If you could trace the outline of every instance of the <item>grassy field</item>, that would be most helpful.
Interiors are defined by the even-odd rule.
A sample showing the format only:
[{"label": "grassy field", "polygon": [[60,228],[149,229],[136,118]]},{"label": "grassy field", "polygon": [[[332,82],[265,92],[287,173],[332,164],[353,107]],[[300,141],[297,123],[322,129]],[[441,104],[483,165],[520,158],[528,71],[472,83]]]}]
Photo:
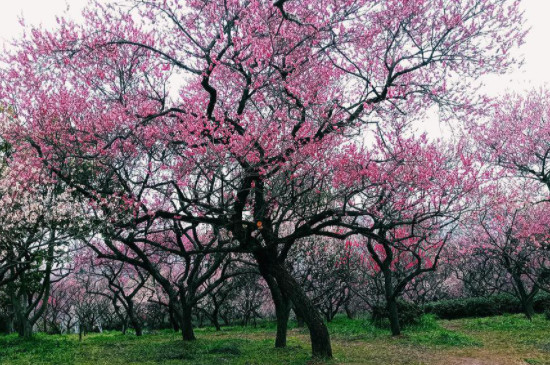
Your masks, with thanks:
[{"label": "grassy field", "polygon": [[550,364],[550,322],[539,315],[531,322],[518,315],[486,318],[440,321],[428,316],[424,317],[420,325],[405,329],[404,335],[398,338],[391,338],[386,330],[373,327],[367,319],[349,320],[343,317],[337,318],[329,325],[332,337],[334,360],[327,362],[311,361],[308,337],[306,330],[290,327],[288,348],[284,349],[274,349],[274,324],[266,323],[256,328],[227,327],[218,333],[210,328],[196,329],[198,340],[192,343],[183,343],[177,334],[170,331],[163,331],[147,334],[140,338],[115,332],[87,335],[81,343],[75,335],[54,336],[38,334],[32,340],[24,341],[12,335],[0,337],[0,364],[194,364],[237,364],[241,365],[300,364],[440,364],[451,365],[468,364],[473,365],[506,364]]}]

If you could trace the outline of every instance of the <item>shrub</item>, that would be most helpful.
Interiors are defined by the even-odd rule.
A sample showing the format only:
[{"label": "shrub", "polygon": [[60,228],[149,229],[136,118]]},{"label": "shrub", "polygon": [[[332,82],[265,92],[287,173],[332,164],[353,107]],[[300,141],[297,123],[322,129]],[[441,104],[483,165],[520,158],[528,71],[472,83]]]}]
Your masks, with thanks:
[{"label": "shrub", "polygon": [[534,308],[535,312],[540,313],[546,313],[547,310],[550,310],[550,294],[548,293],[543,293],[538,295],[537,295],[534,300]]},{"label": "shrub", "polygon": [[[399,319],[400,326],[405,326],[414,325],[419,323],[423,313],[422,307],[416,304],[406,301],[402,300],[398,300],[397,303]],[[372,307],[371,319],[374,324],[379,327],[383,326],[387,319],[389,314],[387,309],[385,305],[377,305]]]},{"label": "shrub", "polygon": [[545,319],[550,321],[550,308],[547,308],[544,313]]},{"label": "shrub", "polygon": [[[503,294],[487,297],[479,297],[456,299],[427,303],[424,307],[424,312],[433,314],[442,319],[454,319],[470,317],[482,317],[500,315],[507,313],[523,313],[522,307],[518,299],[510,295]],[[542,313],[546,308],[550,308],[550,295],[545,293],[537,296],[534,301],[534,308],[537,313]]]}]

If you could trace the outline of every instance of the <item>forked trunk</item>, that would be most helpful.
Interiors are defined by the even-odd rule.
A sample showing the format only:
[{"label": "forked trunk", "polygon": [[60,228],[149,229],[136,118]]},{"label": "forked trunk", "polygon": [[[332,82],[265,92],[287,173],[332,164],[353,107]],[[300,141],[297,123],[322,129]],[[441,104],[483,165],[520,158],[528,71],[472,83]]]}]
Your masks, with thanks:
[{"label": "forked trunk", "polygon": [[268,273],[275,278],[279,288],[292,302],[296,310],[303,318],[310,332],[310,336],[312,347],[312,353],[313,357],[322,358],[332,358],[332,352],[330,338],[328,330],[322,319],[313,304],[299,284],[290,274],[284,266],[276,261],[274,257],[267,252],[262,251],[255,253],[255,257],[261,269]]},{"label": "forked trunk", "polygon": [[20,295],[22,296],[17,295],[15,289],[11,294],[12,308],[13,308],[15,323],[16,330],[19,336],[20,337],[28,339],[28,338],[32,337],[32,324],[28,317],[26,304],[27,300],[26,294]]}]

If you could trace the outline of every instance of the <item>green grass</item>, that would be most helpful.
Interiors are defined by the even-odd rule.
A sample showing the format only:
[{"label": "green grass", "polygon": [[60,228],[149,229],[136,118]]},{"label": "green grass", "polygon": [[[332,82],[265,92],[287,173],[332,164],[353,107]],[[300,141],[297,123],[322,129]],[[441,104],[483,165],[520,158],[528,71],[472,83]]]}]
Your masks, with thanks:
[{"label": "green grass", "polygon": [[425,315],[422,319],[419,325],[410,329],[410,340],[414,343],[434,347],[457,347],[478,346],[482,345],[479,341],[468,335],[442,327],[435,317],[430,315]]},{"label": "green grass", "polygon": [[524,315],[519,315],[506,314],[494,317],[478,318],[471,318],[463,320],[464,327],[471,330],[496,331],[525,331],[536,330],[542,328],[548,328],[550,321],[546,320],[542,315],[535,316],[532,320],[528,320]]},{"label": "green grass", "polygon": [[[238,336],[238,331],[232,329],[219,333],[197,330],[198,340],[191,343],[181,342],[179,334],[162,331],[155,334],[146,335],[140,338],[113,332],[87,335],[81,343],[76,335],[62,336],[53,336],[38,334],[31,340],[22,340],[13,335],[0,337],[0,364],[169,364],[305,364],[309,358],[307,344],[291,339],[287,349],[274,349],[272,338],[266,337],[246,338]],[[256,334],[264,335],[257,328]]]},{"label": "green grass", "polygon": [[[190,343],[181,342],[180,335],[170,331],[157,331],[139,337],[112,332],[87,335],[80,343],[76,335],[53,335],[38,334],[29,340],[22,340],[13,335],[0,336],[0,364],[45,364],[177,364],[190,365],[215,364],[220,365],[325,364],[311,360],[308,331],[291,323],[287,349],[275,349],[273,345],[274,340],[275,324],[271,322],[260,322],[257,327],[224,327],[219,333],[212,328],[196,329],[197,341]],[[335,359],[326,364],[428,364],[451,363],[468,363],[468,359],[493,359],[493,363],[506,364],[521,360],[530,364],[550,364],[550,322],[537,315],[531,323],[518,315],[448,321],[437,320],[432,316],[424,316],[419,324],[403,329],[403,336],[392,338],[387,328],[376,327],[365,317],[350,320],[340,315],[328,324],[331,335]]]}]

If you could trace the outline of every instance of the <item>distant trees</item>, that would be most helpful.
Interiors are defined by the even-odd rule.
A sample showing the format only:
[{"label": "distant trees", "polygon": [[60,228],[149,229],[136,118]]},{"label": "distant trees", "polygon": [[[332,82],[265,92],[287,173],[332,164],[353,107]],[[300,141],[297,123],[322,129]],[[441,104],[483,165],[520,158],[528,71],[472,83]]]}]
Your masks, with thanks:
[{"label": "distant trees", "polygon": [[488,116],[479,123],[475,124],[471,127],[472,135],[480,152],[484,157],[486,162],[499,167],[503,175],[511,176],[539,182],[541,187],[547,188],[546,194],[539,189],[532,190],[533,194],[531,200],[536,201],[537,198],[548,200],[550,192],[550,168],[548,160],[550,156],[550,90],[546,89],[528,91],[525,95],[515,94],[507,94],[495,101],[495,107],[488,109]]},{"label": "distant trees", "polygon": [[[71,237],[79,237],[81,220],[72,216],[74,212],[70,192],[58,184],[52,183],[49,176],[41,169],[40,165],[33,167],[9,163],[0,169],[0,218],[2,222],[0,226],[0,289],[9,300],[15,328],[21,337],[30,337],[34,326],[47,308],[52,284],[63,278],[70,266],[69,254]],[[23,169],[25,173],[28,180],[22,179]],[[25,171],[32,168],[32,172]]]},{"label": "distant trees", "polygon": [[352,193],[348,195],[346,206],[347,215],[354,218],[341,224],[355,235],[347,242],[352,251],[346,257],[375,280],[380,279],[388,312],[393,335],[400,335],[397,304],[397,299],[402,296],[411,282],[426,273],[435,271],[447,243],[462,215],[468,208],[469,196],[474,193],[479,181],[478,171],[475,167],[474,160],[461,144],[452,147],[428,142],[425,136],[413,137],[404,125],[398,124],[393,133],[378,132],[375,145],[366,151],[358,150],[348,152],[339,163],[343,165],[342,171],[335,174],[337,184],[347,187]]},{"label": "distant trees", "polygon": [[335,315],[342,311],[349,303],[351,296],[349,285],[352,273],[341,259],[343,250],[341,240],[327,238],[321,239],[316,238],[302,241],[291,254],[292,259],[291,263],[292,267],[292,272],[327,322],[331,322]]},{"label": "distant trees", "polygon": [[534,315],[533,303],[535,297],[541,290],[550,289],[550,232],[549,228],[548,202],[531,203],[532,191],[532,184],[520,181],[516,186],[512,180],[490,186],[490,191],[486,190],[483,199],[486,204],[482,209],[474,212],[465,222],[457,243],[459,257],[455,263],[462,268],[462,277],[468,288],[478,288],[482,295],[490,293],[507,292],[518,298],[528,319]]},{"label": "distant trees", "polygon": [[479,153],[492,175],[492,180],[479,194],[480,208],[464,225],[461,245],[465,251],[462,259],[470,264],[478,272],[472,275],[489,290],[510,292],[519,299],[528,318],[533,315],[533,299],[540,290],[548,290],[550,282],[550,245],[549,214],[550,172],[548,162],[550,155],[550,105],[549,92],[545,89],[531,91],[524,95],[507,94],[496,101],[493,108],[488,109],[487,117],[471,126],[472,139]]}]

